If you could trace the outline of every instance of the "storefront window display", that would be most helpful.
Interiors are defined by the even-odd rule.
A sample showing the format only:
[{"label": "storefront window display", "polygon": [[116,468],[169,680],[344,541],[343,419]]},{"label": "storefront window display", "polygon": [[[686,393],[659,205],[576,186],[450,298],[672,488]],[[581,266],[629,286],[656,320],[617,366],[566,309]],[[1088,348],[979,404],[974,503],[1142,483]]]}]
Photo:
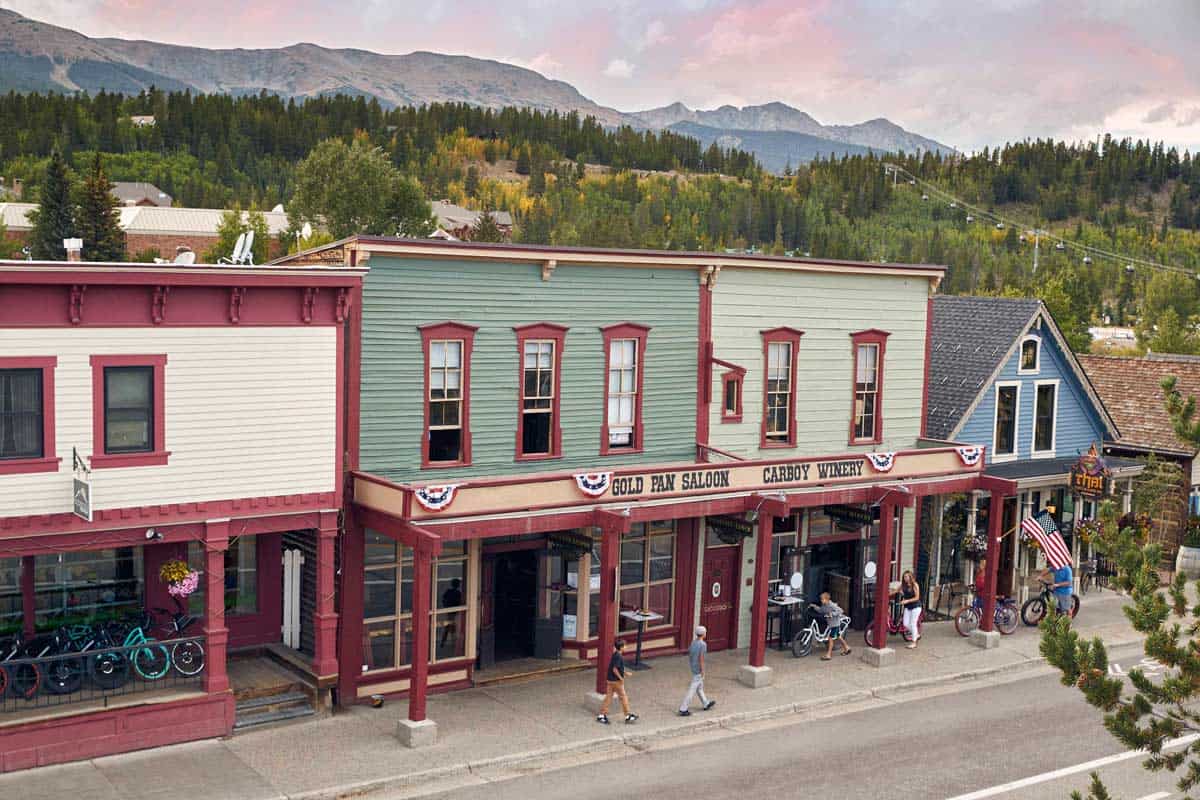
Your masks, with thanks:
[{"label": "storefront window display", "polygon": [[[565,620],[575,619],[573,624],[577,626],[579,619],[579,596],[582,592],[588,599],[588,630],[586,636],[590,638],[598,635],[599,615],[600,542],[593,540],[590,551],[566,556],[560,559],[562,594],[562,611]],[[575,628],[575,635],[570,635],[567,623],[564,623],[564,639],[577,639],[582,632]]]},{"label": "storefront window display", "polygon": [[[365,536],[364,601],[364,670],[371,671],[399,668],[411,664],[413,637],[412,613],[413,589],[413,551],[374,531],[366,530]],[[434,559],[431,606],[431,662],[466,656],[468,559],[465,542],[444,542],[441,555]]]},{"label": "storefront window display", "polygon": [[[258,612],[257,581],[257,539],[253,537],[238,537],[230,540],[224,557],[225,585],[225,610],[227,615],[253,614]],[[200,575],[199,588],[187,599],[190,613],[198,615],[204,613],[204,597],[205,593],[203,543],[191,542],[188,548],[188,566]]]},{"label": "storefront window display", "polygon": [[[668,625],[672,623],[675,574],[675,522],[670,520],[633,524],[629,533],[622,538],[620,550],[620,611],[646,609],[663,616],[657,625]],[[622,617],[618,628],[623,631],[636,631],[636,624]]]},{"label": "storefront window display", "polygon": [[142,608],[144,592],[143,555],[141,547],[124,547],[96,551],[70,552],[34,556],[36,608],[35,623],[38,630],[50,630],[65,624],[78,624],[115,619]]},{"label": "storefront window display", "polygon": [[783,574],[781,566],[781,555],[783,548],[788,547],[794,548],[798,543],[802,512],[796,512],[787,517],[778,517],[773,519],[773,529],[771,555],[771,562],[769,576],[770,594],[775,594],[778,586],[787,577]]}]

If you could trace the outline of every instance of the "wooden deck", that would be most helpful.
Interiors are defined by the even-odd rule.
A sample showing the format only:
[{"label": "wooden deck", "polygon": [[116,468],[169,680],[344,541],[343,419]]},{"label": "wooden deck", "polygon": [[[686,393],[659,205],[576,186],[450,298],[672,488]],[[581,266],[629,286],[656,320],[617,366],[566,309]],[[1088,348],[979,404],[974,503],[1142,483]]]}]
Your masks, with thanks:
[{"label": "wooden deck", "polygon": [[301,676],[279,664],[268,656],[256,655],[254,656],[234,656],[229,659],[227,669],[230,682],[236,701],[249,700],[292,692],[308,692],[309,688]]}]

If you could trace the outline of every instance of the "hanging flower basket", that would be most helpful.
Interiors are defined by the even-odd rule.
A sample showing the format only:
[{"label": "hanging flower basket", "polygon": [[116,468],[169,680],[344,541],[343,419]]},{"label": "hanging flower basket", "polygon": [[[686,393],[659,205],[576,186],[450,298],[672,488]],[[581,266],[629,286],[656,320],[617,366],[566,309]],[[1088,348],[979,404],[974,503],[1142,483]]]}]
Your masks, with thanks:
[{"label": "hanging flower basket", "polygon": [[1086,519],[1079,522],[1075,529],[1080,538],[1083,543],[1090,543],[1097,539],[1102,532],[1102,526],[1098,519]]},{"label": "hanging flower basket", "polygon": [[961,545],[964,555],[971,560],[977,560],[986,555],[987,547],[987,538],[985,533],[977,531],[973,534],[969,533],[964,533],[961,541]]},{"label": "hanging flower basket", "polygon": [[164,563],[160,569],[159,576],[168,586],[168,593],[173,597],[179,600],[183,600],[195,592],[199,584],[199,575],[197,571],[191,570],[183,560],[173,559]]}]

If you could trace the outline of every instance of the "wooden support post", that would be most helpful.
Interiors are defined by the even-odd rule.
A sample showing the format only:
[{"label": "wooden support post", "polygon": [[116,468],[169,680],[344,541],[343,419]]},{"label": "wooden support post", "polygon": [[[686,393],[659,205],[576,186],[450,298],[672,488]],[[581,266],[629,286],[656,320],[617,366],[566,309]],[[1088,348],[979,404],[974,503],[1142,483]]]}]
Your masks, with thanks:
[{"label": "wooden support post", "polygon": [[334,605],[335,589],[335,547],[339,531],[338,510],[325,510],[319,514],[319,527],[316,532],[316,576],[313,620],[314,642],[313,669],[318,676],[330,676],[338,672],[337,641],[338,616]]},{"label": "wooden support post", "polygon": [[766,624],[768,608],[768,594],[770,555],[773,533],[773,516],[768,513],[760,513],[756,535],[755,562],[749,664],[754,667],[765,666]]},{"label": "wooden support post", "polygon": [[600,577],[600,596],[599,611],[600,617],[598,626],[599,644],[597,654],[596,689],[597,693],[604,693],[607,689],[607,668],[615,637],[616,616],[615,599],[620,532],[615,527],[603,526],[601,530]]},{"label": "wooden support post", "polygon": [[210,694],[227,691],[230,687],[227,670],[228,629],[225,624],[225,557],[229,544],[229,519],[207,521],[205,525],[204,551],[205,611],[203,632],[206,638],[205,644],[207,655],[203,684],[204,690]]},{"label": "wooden support post", "polygon": [[414,550],[413,609],[412,619],[413,625],[412,670],[409,694],[409,721],[418,722],[426,720],[426,703],[431,634],[430,629],[430,608],[432,592],[432,560],[430,548],[421,544]]},{"label": "wooden support post", "polygon": [[1003,510],[1005,495],[1000,491],[992,490],[990,497],[986,559],[984,602],[980,629],[990,633],[994,628],[994,620],[996,601],[996,589],[999,557],[1002,533]]},{"label": "wooden support post", "polygon": [[875,605],[873,618],[874,640],[869,644],[876,649],[881,650],[887,647],[890,599],[888,592],[891,579],[891,554],[895,508],[895,503],[886,501],[881,502],[879,529],[876,554],[876,584],[874,596]]}]

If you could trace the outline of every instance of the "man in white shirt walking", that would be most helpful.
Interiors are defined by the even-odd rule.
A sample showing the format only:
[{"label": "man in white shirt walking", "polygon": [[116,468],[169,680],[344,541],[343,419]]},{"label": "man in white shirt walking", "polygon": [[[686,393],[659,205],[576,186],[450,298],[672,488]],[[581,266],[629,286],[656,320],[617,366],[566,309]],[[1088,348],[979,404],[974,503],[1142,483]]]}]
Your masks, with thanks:
[{"label": "man in white shirt walking", "polygon": [[696,626],[695,631],[695,639],[690,645],[688,653],[691,672],[691,681],[678,713],[682,716],[690,716],[691,712],[689,707],[693,697],[697,696],[702,704],[702,710],[707,711],[715,705],[715,701],[708,698],[704,693],[705,656],[707,651],[706,635],[707,631],[704,626]]}]

